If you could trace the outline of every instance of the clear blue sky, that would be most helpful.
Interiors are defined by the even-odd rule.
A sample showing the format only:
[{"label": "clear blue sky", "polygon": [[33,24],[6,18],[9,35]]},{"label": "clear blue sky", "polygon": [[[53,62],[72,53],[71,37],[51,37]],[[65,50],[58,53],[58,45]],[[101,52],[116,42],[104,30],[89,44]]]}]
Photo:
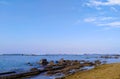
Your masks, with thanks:
[{"label": "clear blue sky", "polygon": [[94,53],[119,53],[120,51],[120,0],[0,0],[0,53],[23,53],[48,54],[52,54],[52,53],[56,54],[63,53],[69,54]]}]

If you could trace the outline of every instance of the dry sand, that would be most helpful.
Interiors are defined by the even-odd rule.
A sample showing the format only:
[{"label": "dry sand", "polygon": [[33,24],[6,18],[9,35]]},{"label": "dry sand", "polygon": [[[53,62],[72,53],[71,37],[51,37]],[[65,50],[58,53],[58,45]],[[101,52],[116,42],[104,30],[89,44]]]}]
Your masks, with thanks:
[{"label": "dry sand", "polygon": [[65,77],[65,79],[120,79],[120,63],[114,63],[112,64],[107,64],[99,66],[91,70],[80,72],[78,72],[72,75]]}]

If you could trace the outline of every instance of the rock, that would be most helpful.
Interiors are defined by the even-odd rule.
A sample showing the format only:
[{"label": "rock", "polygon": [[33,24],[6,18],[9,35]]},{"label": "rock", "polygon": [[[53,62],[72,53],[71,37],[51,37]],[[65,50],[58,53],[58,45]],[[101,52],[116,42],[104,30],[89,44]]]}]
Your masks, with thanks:
[{"label": "rock", "polygon": [[[61,73],[67,75],[71,74],[77,71],[80,71],[83,67],[90,66],[97,66],[101,64],[101,61],[99,60],[97,60],[93,62],[83,60],[77,61],[79,60],[64,60],[63,58],[59,60],[58,63],[54,63],[54,61],[50,61],[49,63],[45,68],[46,72],[47,71],[46,75],[55,75],[57,73]],[[74,70],[74,72],[70,72],[73,70]]]},{"label": "rock", "polygon": [[65,64],[65,61],[62,57],[58,62],[58,64],[62,64],[60,65]]},{"label": "rock", "polygon": [[34,65],[29,62],[25,63],[30,66],[32,66]]},{"label": "rock", "polygon": [[60,62],[56,61],[54,62],[57,64]]},{"label": "rock", "polygon": [[84,68],[85,65],[86,66],[92,66],[96,65],[92,62],[87,61],[82,64]]},{"label": "rock", "polygon": [[108,61],[103,61],[102,64],[106,64],[107,62]]},{"label": "rock", "polygon": [[31,68],[30,71],[38,71],[38,69],[36,68]]},{"label": "rock", "polygon": [[47,64],[50,66],[51,66],[55,65],[54,61],[51,61]]},{"label": "rock", "polygon": [[15,71],[9,71],[11,72],[6,72],[0,73],[0,75],[4,75],[16,73]]},{"label": "rock", "polygon": [[104,55],[106,56],[102,56],[99,58],[111,59],[111,58],[118,59],[120,56],[118,55]]},{"label": "rock", "polygon": [[58,72],[52,71],[48,71],[47,70],[46,75],[49,76],[56,74]]},{"label": "rock", "polygon": [[62,69],[66,66],[61,66],[57,65],[55,66],[46,66],[45,69],[47,71],[49,71]]},{"label": "rock", "polygon": [[101,58],[110,59],[112,58],[112,56],[106,55],[105,56],[101,56]]},{"label": "rock", "polygon": [[53,69],[53,66],[46,66],[45,69],[47,71],[49,71]]},{"label": "rock", "polygon": [[40,62],[41,65],[47,65],[48,63],[47,59],[41,59]]},{"label": "rock", "polygon": [[54,78],[57,79],[65,79],[65,77],[57,77],[59,78]]},{"label": "rock", "polygon": [[74,61],[73,62],[72,60],[71,65],[80,65],[80,62],[76,60]]},{"label": "rock", "polygon": [[94,60],[95,66],[99,66],[101,63],[101,61],[100,60],[96,60],[95,62]]},{"label": "rock", "polygon": [[36,70],[32,69],[34,70],[27,72],[17,73],[13,74],[5,75],[0,76],[0,79],[16,79],[24,77],[29,77],[27,76],[31,77],[29,76],[34,76],[39,74],[45,72],[44,70],[40,71],[42,70],[38,70],[34,69]]}]

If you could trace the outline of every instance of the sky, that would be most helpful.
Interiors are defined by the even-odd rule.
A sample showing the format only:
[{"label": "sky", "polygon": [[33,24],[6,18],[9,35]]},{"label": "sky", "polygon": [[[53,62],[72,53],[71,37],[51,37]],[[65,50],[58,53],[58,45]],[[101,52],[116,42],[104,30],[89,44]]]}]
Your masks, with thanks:
[{"label": "sky", "polygon": [[120,53],[120,0],[0,0],[0,53],[2,54],[7,53],[11,53],[40,54],[74,54],[93,53],[97,53],[95,54],[102,53]]}]

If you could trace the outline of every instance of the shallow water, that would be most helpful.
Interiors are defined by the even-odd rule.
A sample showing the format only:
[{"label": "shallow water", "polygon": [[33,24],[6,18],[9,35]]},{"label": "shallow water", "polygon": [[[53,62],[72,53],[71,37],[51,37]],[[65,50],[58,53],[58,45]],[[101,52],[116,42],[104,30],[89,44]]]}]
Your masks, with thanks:
[{"label": "shallow water", "polygon": [[75,56],[67,55],[44,55],[40,56],[0,56],[0,72],[4,71],[8,71],[11,70],[9,71],[14,70],[26,70],[32,67],[35,67],[33,66],[29,66],[25,64],[29,62],[32,63],[36,66],[37,65],[36,62],[39,62],[40,59],[45,58],[49,61],[52,60],[58,60],[62,58],[67,59],[76,60],[81,59],[85,59],[85,56],[79,56],[75,55],[77,56],[73,55]]}]

